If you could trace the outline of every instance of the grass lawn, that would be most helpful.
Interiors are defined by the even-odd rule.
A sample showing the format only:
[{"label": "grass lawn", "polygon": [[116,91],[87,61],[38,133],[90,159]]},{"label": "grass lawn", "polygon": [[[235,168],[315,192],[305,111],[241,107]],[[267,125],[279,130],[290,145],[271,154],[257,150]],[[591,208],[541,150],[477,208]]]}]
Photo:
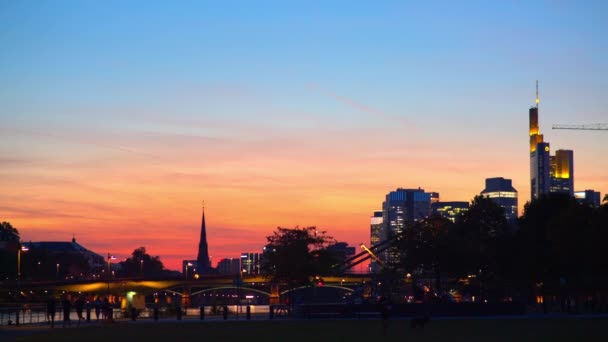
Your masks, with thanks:
[{"label": "grass lawn", "polygon": [[468,341],[608,341],[608,318],[586,319],[569,318],[565,319],[487,319],[465,320],[433,320],[423,329],[410,329],[408,320],[390,320],[385,336],[383,332],[382,322],[378,320],[311,320],[265,321],[168,322],[122,322],[100,326],[44,329],[27,336],[14,336],[13,341],[76,341],[80,342],[101,341],[107,342],[128,341],[164,341],[168,342],[189,341],[373,341]]}]

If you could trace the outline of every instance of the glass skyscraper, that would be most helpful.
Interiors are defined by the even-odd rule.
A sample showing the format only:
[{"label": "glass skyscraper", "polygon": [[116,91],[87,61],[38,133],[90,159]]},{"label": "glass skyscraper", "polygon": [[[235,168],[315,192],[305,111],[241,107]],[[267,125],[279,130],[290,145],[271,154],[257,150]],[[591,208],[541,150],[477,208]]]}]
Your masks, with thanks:
[{"label": "glass skyscraper", "polygon": [[487,178],[485,181],[485,188],[481,193],[481,195],[489,198],[495,203],[503,208],[507,221],[512,224],[516,222],[518,215],[518,194],[516,189],[512,185],[512,180],[499,177]]},{"label": "glass skyscraper", "polygon": [[[380,241],[384,241],[404,232],[407,226],[425,218],[430,215],[431,193],[426,193],[422,188],[414,189],[407,189],[400,188],[387,194],[383,206],[383,218],[382,228],[380,234]],[[400,256],[398,251],[393,248],[388,248],[379,256],[382,261],[390,264],[398,261]]]}]

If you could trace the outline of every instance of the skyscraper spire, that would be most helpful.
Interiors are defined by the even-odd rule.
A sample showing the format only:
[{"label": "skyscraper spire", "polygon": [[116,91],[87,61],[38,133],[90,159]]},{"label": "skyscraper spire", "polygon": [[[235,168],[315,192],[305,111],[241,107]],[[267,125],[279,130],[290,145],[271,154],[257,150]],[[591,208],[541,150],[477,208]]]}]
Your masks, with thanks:
[{"label": "skyscraper spire", "polygon": [[208,246],[206,236],[206,228],[204,206],[204,202],[203,200],[202,215],[201,231],[200,233],[199,248],[198,252],[197,261],[198,272],[202,274],[209,273],[211,267],[209,257],[208,250]]},{"label": "skyscraper spire", "polygon": [[539,96],[539,91],[538,80],[536,80],[536,98],[535,102],[536,104],[536,108],[540,107],[539,106],[539,101],[540,103]]}]

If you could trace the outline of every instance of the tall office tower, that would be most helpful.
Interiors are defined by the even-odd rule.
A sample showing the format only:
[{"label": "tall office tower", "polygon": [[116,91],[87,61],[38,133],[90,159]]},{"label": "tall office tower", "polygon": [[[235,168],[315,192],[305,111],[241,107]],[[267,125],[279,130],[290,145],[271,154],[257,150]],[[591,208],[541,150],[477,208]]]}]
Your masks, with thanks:
[{"label": "tall office tower", "polygon": [[211,266],[208,251],[208,246],[206,236],[206,229],[204,208],[203,206],[202,213],[202,219],[200,236],[198,253],[197,260],[197,265],[199,274],[206,274],[211,272]]},{"label": "tall office tower", "polygon": [[451,201],[449,202],[436,202],[431,204],[431,210],[433,215],[439,215],[450,220],[452,222],[456,222],[457,217],[469,210],[469,202],[463,201]]},{"label": "tall office tower", "polygon": [[[380,241],[381,233],[383,222],[383,211],[375,211],[373,216],[371,217],[370,228],[370,240],[371,246],[377,245]],[[375,273],[379,272],[381,268],[377,262],[372,259],[370,263],[369,268],[370,272]]]},{"label": "tall office tower", "polygon": [[242,252],[241,255],[241,268],[243,275],[256,275],[260,274],[260,253],[252,253]]},{"label": "tall office tower", "polygon": [[516,189],[512,185],[512,180],[501,177],[497,177],[493,178],[487,178],[485,181],[485,188],[480,194],[489,198],[495,203],[504,209],[506,219],[512,224],[516,223],[518,215],[518,194]]},{"label": "tall office tower", "polygon": [[[395,191],[388,193],[383,204],[383,223],[380,235],[381,242],[391,238],[404,232],[407,226],[430,215],[430,211],[431,193],[425,193],[423,189],[404,189],[400,188]],[[394,248],[389,248],[379,256],[382,261],[389,264],[398,262],[400,257],[399,252]]]},{"label": "tall office tower", "polygon": [[601,204],[601,193],[593,190],[586,190],[582,191],[576,191],[574,194],[575,199],[580,203],[585,203],[590,205],[594,207],[599,207]]},{"label": "tall office tower", "polygon": [[550,157],[550,176],[551,178],[550,193],[564,193],[574,196],[574,173],[573,150],[556,150],[555,155]]},{"label": "tall office tower", "polygon": [[552,193],[566,193],[573,197],[574,181],[574,173],[573,150],[557,150],[554,156],[550,156],[550,146],[548,142],[544,142],[543,137],[539,129],[539,109],[538,80],[536,86],[536,106],[529,109],[530,158],[531,200],[537,199],[542,195]]},{"label": "tall office tower", "polygon": [[549,193],[550,187],[550,162],[549,158],[550,148],[549,143],[545,143],[539,128],[539,107],[538,80],[536,83],[536,106],[529,109],[529,124],[530,146],[530,168],[531,190],[531,199],[538,199],[541,195]]}]

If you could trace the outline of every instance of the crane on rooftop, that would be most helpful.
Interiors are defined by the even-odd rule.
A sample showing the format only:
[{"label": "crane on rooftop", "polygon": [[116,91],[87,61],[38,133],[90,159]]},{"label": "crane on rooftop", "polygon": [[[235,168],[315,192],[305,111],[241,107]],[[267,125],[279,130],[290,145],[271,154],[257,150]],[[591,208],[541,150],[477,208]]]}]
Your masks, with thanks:
[{"label": "crane on rooftop", "polygon": [[575,125],[554,124],[551,129],[560,129],[579,130],[608,130],[608,124],[596,124],[576,125]]}]

